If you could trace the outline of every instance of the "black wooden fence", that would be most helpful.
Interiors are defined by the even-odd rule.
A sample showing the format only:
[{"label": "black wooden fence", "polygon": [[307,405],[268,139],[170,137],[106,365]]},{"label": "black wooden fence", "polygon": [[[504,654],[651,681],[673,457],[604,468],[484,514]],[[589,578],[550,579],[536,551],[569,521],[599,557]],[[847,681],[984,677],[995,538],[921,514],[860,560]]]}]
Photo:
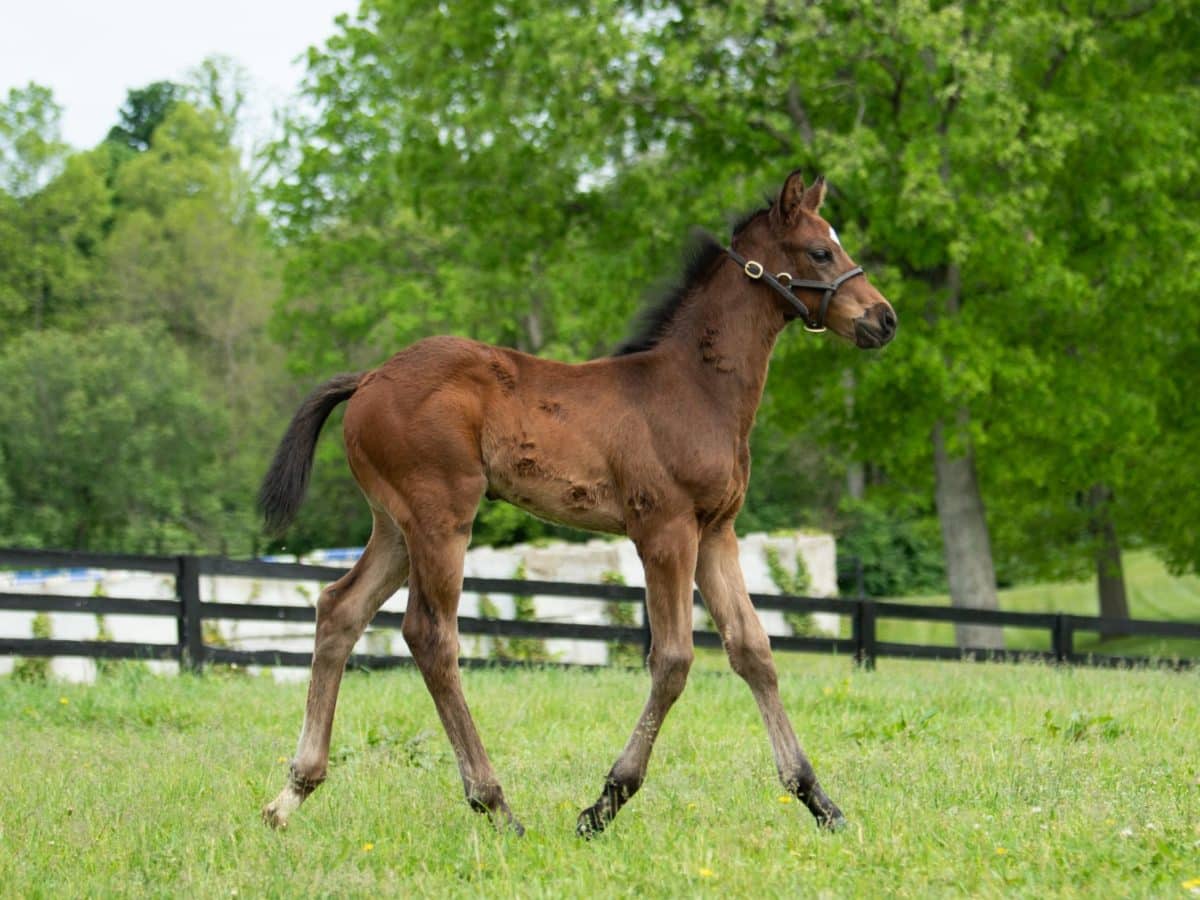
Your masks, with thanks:
[{"label": "black wooden fence", "polygon": [[[0,610],[174,617],[177,637],[175,643],[138,643],[95,640],[79,641],[0,636],[0,655],[176,660],[187,669],[199,670],[207,663],[308,666],[311,654],[271,650],[242,650],[207,645],[203,638],[203,621],[218,619],[313,623],[315,610],[309,606],[223,603],[202,601],[200,578],[208,575],[329,582],[345,574],[345,568],[195,556],[164,557],[0,548],[0,568],[87,568],[164,574],[174,579],[174,599],[95,596],[66,596],[14,592],[0,593]],[[1200,623],[1112,619],[1056,613],[1024,613],[906,604],[862,598],[848,599],[751,594],[756,609],[796,613],[832,613],[851,619],[850,638],[771,636],[775,650],[845,654],[868,668],[880,657],[989,661],[1041,660],[1054,663],[1111,666],[1162,665],[1187,669],[1200,663],[1198,658],[1159,659],[1076,652],[1073,635],[1080,631],[1111,635],[1135,635],[1200,640]],[[988,650],[879,641],[877,623],[882,618],[1035,629],[1049,633],[1051,650]],[[649,650],[647,626],[528,621],[459,617],[461,634],[541,639],[561,638],[630,644]],[[463,590],[481,593],[553,596],[643,605],[643,589],[616,585],[581,584],[467,577]],[[384,668],[411,663],[406,656],[355,654],[349,662],[353,667]],[[404,613],[381,611],[372,622],[375,628],[400,628]],[[696,646],[721,647],[719,634],[704,630],[693,632]],[[493,660],[467,658],[464,665],[495,665]]]}]

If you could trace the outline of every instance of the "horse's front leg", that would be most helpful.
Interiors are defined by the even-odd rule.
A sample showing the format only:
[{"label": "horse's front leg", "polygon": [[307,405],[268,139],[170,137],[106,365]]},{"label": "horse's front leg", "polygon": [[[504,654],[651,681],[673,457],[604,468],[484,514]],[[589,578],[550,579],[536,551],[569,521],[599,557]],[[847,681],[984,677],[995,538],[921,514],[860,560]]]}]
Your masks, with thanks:
[{"label": "horse's front leg", "polygon": [[646,573],[647,607],[652,640],[648,663],[652,679],[650,696],[627,744],[607,775],[599,799],[578,816],[577,833],[586,838],[602,831],[643,782],[654,742],[668,712],[683,691],[693,658],[692,635],[692,587],[697,549],[698,531],[694,519],[680,519],[654,531],[653,535],[635,541]]},{"label": "horse's front leg", "polygon": [[722,639],[732,668],[747,682],[758,705],[770,739],[779,776],[785,788],[805,804],[822,827],[837,830],[846,824],[842,813],[821,788],[811,765],[801,748],[779,697],[778,682],[768,637],[749,599],[741,571],[736,537],[730,524],[715,533],[705,535],[701,542],[696,573],[698,586]]}]

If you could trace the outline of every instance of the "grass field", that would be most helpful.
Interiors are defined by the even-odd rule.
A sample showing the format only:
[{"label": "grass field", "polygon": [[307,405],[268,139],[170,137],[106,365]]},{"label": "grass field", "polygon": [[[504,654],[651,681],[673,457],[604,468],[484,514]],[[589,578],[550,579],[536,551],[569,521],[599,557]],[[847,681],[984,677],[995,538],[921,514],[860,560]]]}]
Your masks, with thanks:
[{"label": "grass field", "polygon": [[413,671],[348,675],[339,708],[330,778],[280,834],[259,824],[258,807],[279,789],[299,724],[305,686],[249,676],[151,677],[131,667],[92,686],[0,682],[4,785],[0,797],[0,896],[21,897],[133,895],[207,897],[311,896],[664,897],[1188,896],[1200,890],[1200,674],[882,661],[875,673],[855,672],[846,658],[798,656],[780,660],[783,696],[823,782],[853,823],[840,835],[819,834],[806,811],[781,793],[755,706],[740,680],[716,671],[707,652],[662,733],[646,785],[601,838],[583,843],[572,834],[577,810],[591,802],[643,704],[649,678],[638,671],[485,670],[465,673],[467,693],[512,805],[529,830],[523,839],[497,832],[465,806],[449,748],[419,677]]}]

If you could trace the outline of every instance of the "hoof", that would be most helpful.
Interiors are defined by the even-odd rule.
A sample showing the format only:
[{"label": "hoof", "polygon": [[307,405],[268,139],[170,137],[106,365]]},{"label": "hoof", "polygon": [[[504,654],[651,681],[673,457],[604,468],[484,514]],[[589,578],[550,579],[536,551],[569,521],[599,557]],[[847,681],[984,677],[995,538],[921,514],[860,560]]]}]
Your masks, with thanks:
[{"label": "hoof", "polygon": [[277,802],[273,802],[263,807],[261,811],[261,816],[264,823],[273,829],[278,830],[286,830],[287,826],[287,817],[278,807]]},{"label": "hoof", "polygon": [[577,836],[585,840],[589,840],[603,832],[606,824],[597,811],[595,807],[589,807],[579,814],[575,831]]},{"label": "hoof", "polygon": [[501,796],[499,803],[494,808],[487,805],[480,799],[469,795],[467,799],[468,804],[473,811],[487,816],[492,825],[499,831],[510,831],[518,837],[523,837],[525,833],[524,827],[517,818],[513,815]]},{"label": "hoof", "polygon": [[518,838],[525,836],[525,829],[521,822],[509,814],[508,820],[506,824],[505,829],[512,832]]},{"label": "hoof", "polygon": [[820,830],[830,833],[838,833],[846,830],[849,826],[848,820],[840,812],[833,816],[819,821]]}]

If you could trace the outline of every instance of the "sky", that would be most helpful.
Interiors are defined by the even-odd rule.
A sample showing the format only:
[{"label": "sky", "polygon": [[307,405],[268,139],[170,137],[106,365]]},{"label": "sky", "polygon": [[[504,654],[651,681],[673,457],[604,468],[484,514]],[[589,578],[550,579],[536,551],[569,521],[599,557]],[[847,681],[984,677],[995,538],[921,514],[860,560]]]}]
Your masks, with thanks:
[{"label": "sky", "polygon": [[88,148],[101,141],[115,122],[128,89],[160,80],[181,80],[209,55],[230,56],[248,72],[250,84],[247,130],[251,139],[269,136],[272,111],[286,103],[299,84],[304,68],[297,60],[309,46],[320,45],[334,32],[334,17],[357,9],[356,0],[57,0],[0,0],[0,97],[33,81],[51,88],[62,111],[62,138],[76,148]]}]

